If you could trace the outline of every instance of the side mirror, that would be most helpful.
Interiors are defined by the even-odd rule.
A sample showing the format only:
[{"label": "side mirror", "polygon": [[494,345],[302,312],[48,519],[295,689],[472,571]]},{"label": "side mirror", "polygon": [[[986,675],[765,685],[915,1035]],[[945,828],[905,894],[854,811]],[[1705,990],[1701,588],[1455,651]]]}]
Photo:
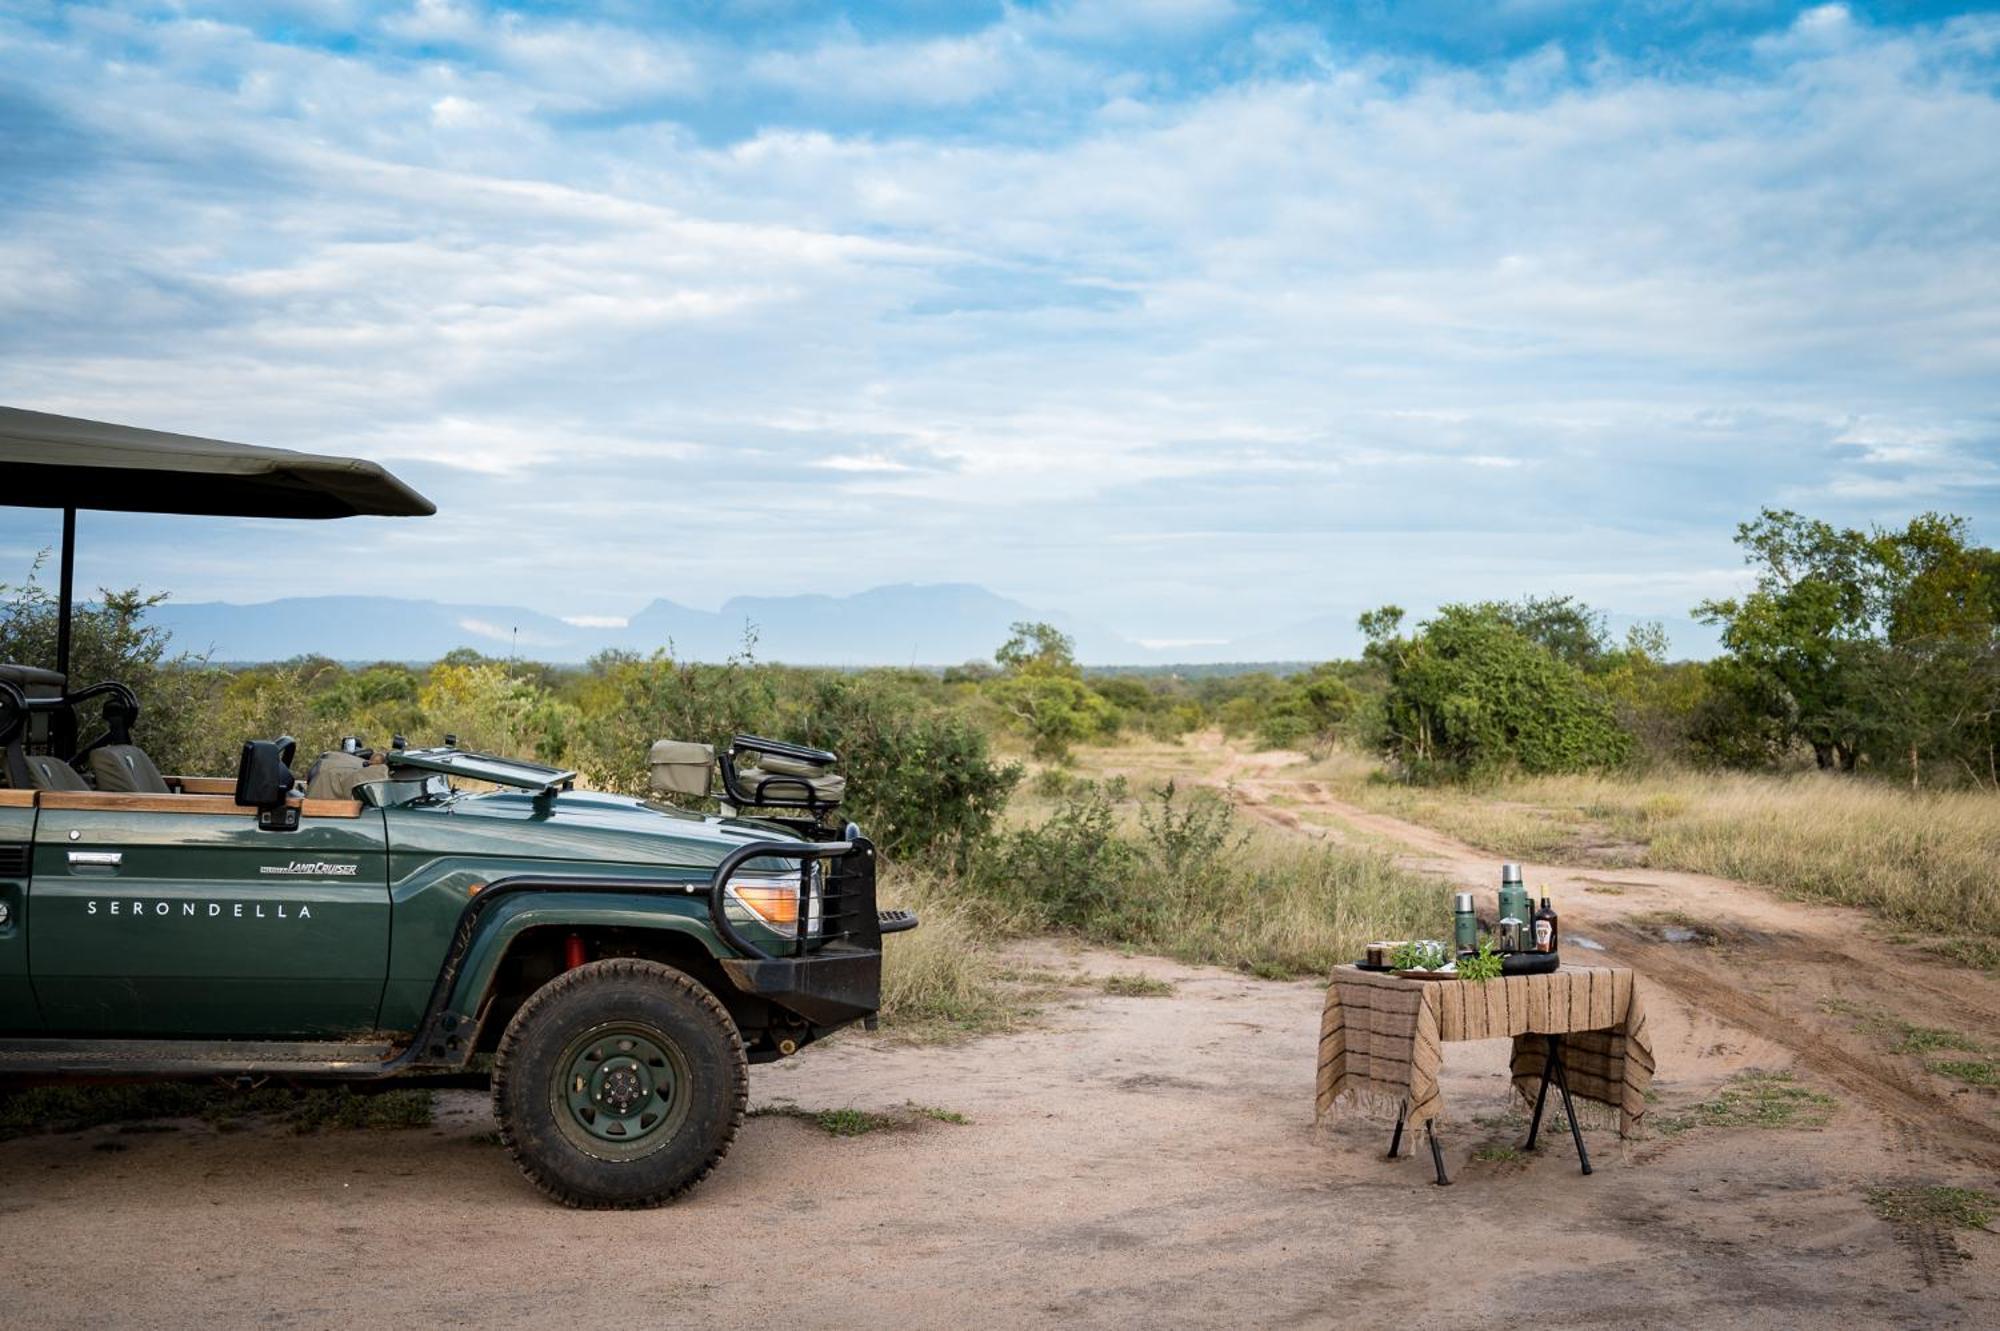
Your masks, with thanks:
[{"label": "side mirror", "polygon": [[296,751],[296,742],[288,736],[277,740],[247,740],[241,751],[234,798],[237,805],[257,808],[259,827],[267,830],[295,830],[298,825],[298,810],[287,802],[296,780],[290,766]]}]

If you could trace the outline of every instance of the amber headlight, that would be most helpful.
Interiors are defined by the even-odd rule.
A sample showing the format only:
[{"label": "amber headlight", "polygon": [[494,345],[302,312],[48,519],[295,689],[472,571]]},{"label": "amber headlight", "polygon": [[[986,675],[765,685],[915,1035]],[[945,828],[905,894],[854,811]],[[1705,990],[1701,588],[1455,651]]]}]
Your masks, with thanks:
[{"label": "amber headlight", "polygon": [[[800,877],[794,873],[778,875],[739,873],[730,879],[725,890],[725,910],[733,921],[741,923],[753,920],[786,936],[797,936],[801,904]],[[821,926],[820,874],[815,863],[807,875],[809,885],[805,903],[807,937],[818,936]]]}]

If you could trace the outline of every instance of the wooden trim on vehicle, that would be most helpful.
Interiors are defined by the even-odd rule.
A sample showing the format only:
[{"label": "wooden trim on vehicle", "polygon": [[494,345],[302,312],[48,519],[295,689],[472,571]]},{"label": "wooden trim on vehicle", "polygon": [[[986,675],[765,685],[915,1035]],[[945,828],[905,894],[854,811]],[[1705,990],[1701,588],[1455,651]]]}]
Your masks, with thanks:
[{"label": "wooden trim on vehicle", "polygon": [[[208,794],[161,795],[112,792],[46,792],[40,792],[40,808],[53,809],[255,816],[257,808],[236,804],[232,796]],[[295,800],[289,802],[307,817],[334,818],[360,818],[362,806],[359,801],[313,799]]]},{"label": "wooden trim on vehicle", "polygon": [[363,805],[358,800],[313,799],[309,798],[301,801],[303,817],[345,818],[353,819],[361,816]]},{"label": "wooden trim on vehicle", "polygon": [[39,805],[45,809],[141,812],[156,812],[255,815],[255,808],[237,806],[232,798],[215,795],[168,795],[116,792],[43,791]]},{"label": "wooden trim on vehicle", "polygon": [[0,807],[34,807],[36,792],[32,790],[10,789],[0,789]]},{"label": "wooden trim on vehicle", "polygon": [[178,787],[181,792],[187,794],[227,795],[233,796],[236,784],[234,779],[224,777],[168,776],[164,778],[169,785]]}]

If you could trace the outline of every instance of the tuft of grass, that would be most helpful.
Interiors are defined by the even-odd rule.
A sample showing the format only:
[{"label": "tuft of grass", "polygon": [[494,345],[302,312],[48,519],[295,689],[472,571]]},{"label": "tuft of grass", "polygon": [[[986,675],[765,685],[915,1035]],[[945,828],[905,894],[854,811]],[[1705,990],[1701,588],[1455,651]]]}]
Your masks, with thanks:
[{"label": "tuft of grass", "polygon": [[1108,975],[1102,982],[1103,991],[1108,995],[1127,997],[1154,997],[1169,996],[1177,992],[1174,982],[1157,979],[1140,973]]},{"label": "tuft of grass", "polygon": [[1861,1005],[1845,999],[1828,997],[1820,1000],[1819,1007],[1825,1013],[1851,1018],[1859,1030],[1885,1040],[1893,1053],[1920,1054],[1944,1051],[1984,1053],[1987,1046],[1976,1037],[1955,1030],[1914,1025],[1878,1008]]},{"label": "tuft of grass", "polygon": [[1758,1128],[1762,1129],[1813,1128],[1825,1126],[1838,1102],[1832,1097],[1797,1083],[1789,1074],[1741,1073],[1712,1099],[1696,1104],[1681,1114],[1668,1117],[1660,1124],[1663,1132],[1675,1134],[1697,1128]]},{"label": "tuft of grass", "polygon": [[857,1137],[880,1131],[893,1130],[901,1126],[894,1117],[848,1107],[822,1110],[812,1115],[812,1121],[823,1131],[835,1137]]},{"label": "tuft of grass", "polygon": [[1927,950],[1947,960],[1971,968],[2000,972],[2000,940],[1979,938],[1951,937],[1927,944]]},{"label": "tuft of grass", "polygon": [[786,1102],[756,1108],[749,1111],[749,1117],[776,1117],[792,1119],[809,1124],[830,1135],[840,1137],[857,1137],[876,1132],[894,1130],[905,1125],[894,1116],[850,1107],[811,1110]]},{"label": "tuft of grass", "polygon": [[1518,1163],[1526,1159],[1525,1154],[1521,1149],[1511,1145],[1501,1144],[1492,1144],[1479,1147],[1473,1151],[1472,1158],[1479,1161],[1497,1163]]},{"label": "tuft of grass", "polygon": [[971,1120],[961,1112],[935,1106],[918,1105],[913,1102],[906,1105],[907,1110],[914,1115],[934,1121],[959,1126],[970,1125]]},{"label": "tuft of grass", "polygon": [[1948,1228],[1987,1229],[2000,1213],[2000,1198],[1978,1190],[1940,1186],[1871,1187],[1866,1194],[1869,1205],[1881,1219],[1899,1225],[1927,1225]]},{"label": "tuft of grass", "polygon": [[1893,1046],[1894,1052],[1915,1053],[1938,1051],[1955,1051],[1978,1052],[1983,1048],[1977,1040],[1962,1033],[1946,1029],[1904,1025]]},{"label": "tuft of grass", "polygon": [[1927,1063],[1931,1071],[1968,1085],[1986,1087],[2000,1085],[2000,1063],[1991,1060],[1981,1059],[1977,1060],[1938,1060]]}]

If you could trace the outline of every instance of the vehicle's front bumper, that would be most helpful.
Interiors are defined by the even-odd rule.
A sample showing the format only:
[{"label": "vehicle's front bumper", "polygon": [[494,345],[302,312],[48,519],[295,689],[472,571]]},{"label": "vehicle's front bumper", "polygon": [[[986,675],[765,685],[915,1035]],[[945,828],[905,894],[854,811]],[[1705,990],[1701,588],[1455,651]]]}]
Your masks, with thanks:
[{"label": "vehicle's front bumper", "polygon": [[804,1019],[814,1027],[833,1028],[873,1015],[880,1006],[881,951],[836,943],[803,957],[762,959],[722,958],[719,962],[737,989],[755,995]]}]

